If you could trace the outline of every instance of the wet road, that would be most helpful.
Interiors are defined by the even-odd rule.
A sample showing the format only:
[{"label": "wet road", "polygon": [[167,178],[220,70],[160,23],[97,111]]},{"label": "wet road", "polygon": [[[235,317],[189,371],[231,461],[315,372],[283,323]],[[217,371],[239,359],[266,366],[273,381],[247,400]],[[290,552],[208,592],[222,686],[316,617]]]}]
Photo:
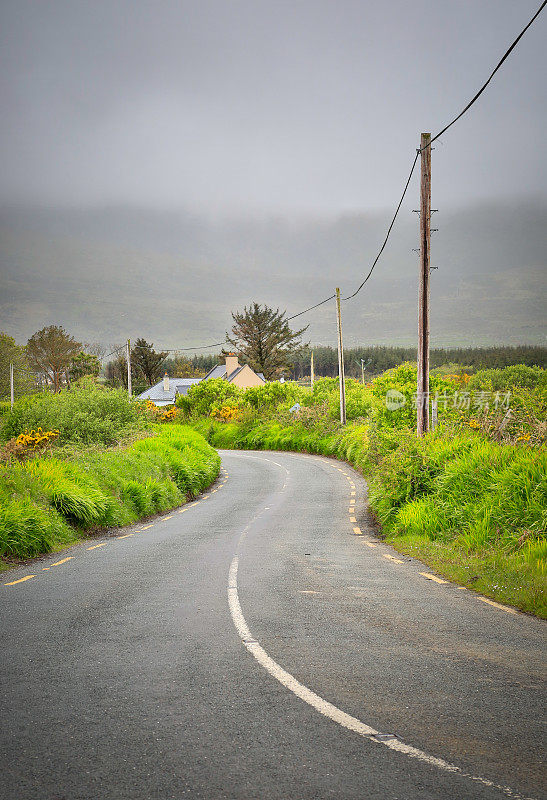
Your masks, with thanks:
[{"label": "wet road", "polygon": [[454,584],[438,581],[428,568],[377,541],[367,519],[364,482],[349,466],[329,459],[294,454],[226,451],[221,479],[201,500],[149,522],[93,540],[3,574],[0,597],[2,608],[2,798],[53,800],[207,798],[352,799],[379,798],[383,800],[544,797],[543,738],[545,623],[485,602]]}]

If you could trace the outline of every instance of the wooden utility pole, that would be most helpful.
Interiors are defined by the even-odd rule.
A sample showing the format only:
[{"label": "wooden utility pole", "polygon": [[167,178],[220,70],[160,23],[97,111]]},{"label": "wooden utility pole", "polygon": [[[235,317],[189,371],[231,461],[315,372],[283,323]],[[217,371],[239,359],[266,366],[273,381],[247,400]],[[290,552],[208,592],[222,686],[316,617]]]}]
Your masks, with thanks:
[{"label": "wooden utility pole", "polygon": [[340,290],[337,287],[335,291],[336,295],[337,318],[338,332],[338,351],[339,373],[340,403],[340,420],[342,425],[346,425],[346,409],[345,386],[344,361],[343,352],[342,330],[341,319]]},{"label": "wooden utility pole", "polygon": [[420,275],[419,300],[419,322],[417,368],[417,433],[420,437],[429,430],[429,346],[430,338],[429,315],[430,287],[430,246],[431,200],[431,133],[422,133],[420,146],[421,164],[420,207]]},{"label": "wooden utility pole", "polygon": [[13,409],[14,403],[14,366],[12,362],[10,362],[10,408]]},{"label": "wooden utility pole", "polygon": [[312,350],[311,355],[310,370],[311,390],[313,393],[314,383],[314,355]]},{"label": "wooden utility pole", "polygon": [[364,379],[364,359],[361,359],[361,363],[362,379],[362,384],[363,386],[365,382]]},{"label": "wooden utility pole", "polygon": [[132,389],[131,366],[131,358],[130,341],[128,338],[126,348],[127,372],[127,377],[128,395],[130,399],[132,396]]}]

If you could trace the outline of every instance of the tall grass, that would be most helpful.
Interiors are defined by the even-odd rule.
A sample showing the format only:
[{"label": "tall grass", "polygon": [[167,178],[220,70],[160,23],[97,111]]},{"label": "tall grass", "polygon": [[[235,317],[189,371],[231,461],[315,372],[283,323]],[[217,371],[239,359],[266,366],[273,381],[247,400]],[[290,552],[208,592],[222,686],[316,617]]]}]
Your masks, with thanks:
[{"label": "tall grass", "polygon": [[171,425],[161,428],[156,436],[140,440],[121,450],[84,452],[72,460],[63,460],[54,457],[36,458],[28,462],[0,468],[0,556],[25,558],[45,553],[93,528],[122,525],[181,504],[210,484],[219,473],[220,460],[216,452],[198,433],[184,426]]}]

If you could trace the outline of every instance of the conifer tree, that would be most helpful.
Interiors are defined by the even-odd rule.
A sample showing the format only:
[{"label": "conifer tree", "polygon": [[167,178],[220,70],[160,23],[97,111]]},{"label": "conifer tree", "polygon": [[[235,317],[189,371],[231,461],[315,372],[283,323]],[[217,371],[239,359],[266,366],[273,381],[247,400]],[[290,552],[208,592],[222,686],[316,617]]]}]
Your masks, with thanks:
[{"label": "conifer tree", "polygon": [[284,371],[290,368],[292,354],[301,347],[301,336],[307,330],[307,326],[297,331],[292,331],[286,318],[286,312],[272,309],[266,305],[262,306],[255,302],[241,312],[231,313],[234,323],[230,335],[226,333],[226,341],[233,346],[244,363],[248,364],[256,373],[263,373],[267,380],[275,379]]},{"label": "conifer tree", "polygon": [[131,361],[132,371],[137,377],[141,376],[147,382],[148,386],[152,386],[160,380],[163,374],[165,365],[165,360],[168,354],[166,351],[156,352],[153,348],[153,344],[148,343],[142,338],[138,338],[131,351]]}]

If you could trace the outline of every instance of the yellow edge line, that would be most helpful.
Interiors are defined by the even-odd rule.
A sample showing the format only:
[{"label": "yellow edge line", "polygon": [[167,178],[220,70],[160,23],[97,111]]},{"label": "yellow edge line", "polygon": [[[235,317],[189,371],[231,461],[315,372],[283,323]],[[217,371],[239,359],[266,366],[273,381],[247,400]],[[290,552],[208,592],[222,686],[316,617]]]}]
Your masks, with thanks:
[{"label": "yellow edge line", "polygon": [[102,543],[86,548],[88,551],[91,550],[99,548],[107,545],[109,543]]},{"label": "yellow edge line", "polygon": [[362,535],[362,532],[360,528],[358,527],[353,527],[353,533],[357,535]]},{"label": "yellow edge line", "polygon": [[15,581],[3,584],[6,586],[9,586],[17,584],[28,580],[35,577],[35,575],[28,575],[24,577]]},{"label": "yellow edge line", "polygon": [[134,535],[134,534],[131,533],[120,536],[114,538],[118,539],[122,539],[130,537]]},{"label": "yellow edge line", "polygon": [[422,576],[439,584],[446,584],[449,582],[448,581],[441,579],[434,575],[429,573],[424,573],[420,572],[419,574]]},{"label": "yellow edge line", "polygon": [[514,614],[519,613],[514,609],[510,608],[489,599],[482,597],[477,598],[485,603],[486,603],[507,613]]},{"label": "yellow edge line", "polygon": [[382,554],[384,558],[391,560],[396,563],[400,564],[404,563],[404,562],[389,554]]},{"label": "yellow edge line", "polygon": [[50,565],[51,566],[57,566],[62,564],[75,557],[68,557],[66,558],[61,560]]}]

